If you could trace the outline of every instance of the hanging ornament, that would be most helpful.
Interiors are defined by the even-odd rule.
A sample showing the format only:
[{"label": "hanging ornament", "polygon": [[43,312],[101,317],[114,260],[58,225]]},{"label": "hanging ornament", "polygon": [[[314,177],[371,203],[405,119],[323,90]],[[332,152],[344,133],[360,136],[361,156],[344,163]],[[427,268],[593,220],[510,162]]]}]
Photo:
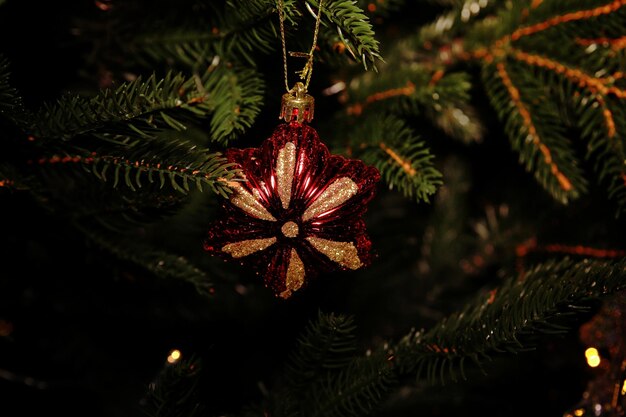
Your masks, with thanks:
[{"label": "hanging ornament", "polygon": [[287,93],[283,95],[280,118],[286,122],[277,127],[271,137],[265,140],[259,148],[231,149],[226,152],[226,159],[240,168],[244,177],[244,181],[231,183],[232,195],[223,204],[224,217],[211,226],[204,244],[205,250],[213,254],[249,265],[263,276],[265,285],[281,298],[288,298],[320,271],[356,270],[370,263],[370,243],[362,216],[365,212],[367,203],[373,198],[380,175],[376,168],[368,166],[361,161],[330,154],[314,129],[306,124],[312,120],[314,112],[314,99],[306,93],[312,70],[312,55],[315,47],[321,14],[321,1],[316,24],[313,46],[309,54],[299,53],[292,55],[308,57],[307,63],[299,75],[307,83],[298,82],[292,89],[288,89],[282,0],[280,3],[281,30]]}]

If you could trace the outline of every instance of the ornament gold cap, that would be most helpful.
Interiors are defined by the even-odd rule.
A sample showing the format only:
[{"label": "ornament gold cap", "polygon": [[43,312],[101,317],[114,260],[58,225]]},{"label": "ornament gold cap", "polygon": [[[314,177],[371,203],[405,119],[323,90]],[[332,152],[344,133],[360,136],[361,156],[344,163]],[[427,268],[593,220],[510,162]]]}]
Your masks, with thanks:
[{"label": "ornament gold cap", "polygon": [[282,96],[282,101],[281,110],[279,118],[284,120],[287,122],[299,122],[297,123],[309,122],[313,119],[314,111],[314,98],[306,93],[307,91],[305,85],[301,82],[297,82],[293,88]]}]

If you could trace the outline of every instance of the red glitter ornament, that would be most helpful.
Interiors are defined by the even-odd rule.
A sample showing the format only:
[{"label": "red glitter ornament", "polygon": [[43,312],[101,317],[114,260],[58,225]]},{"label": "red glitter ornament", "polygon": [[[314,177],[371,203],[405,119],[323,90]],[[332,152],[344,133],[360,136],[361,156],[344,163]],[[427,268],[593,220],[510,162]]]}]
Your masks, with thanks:
[{"label": "red glitter ornament", "polygon": [[282,298],[288,298],[305,284],[308,279],[320,271],[354,270],[371,263],[370,243],[362,216],[366,210],[367,203],[373,198],[380,175],[377,169],[366,165],[361,161],[330,154],[313,128],[299,122],[299,113],[290,112],[291,122],[278,126],[272,136],[263,142],[260,148],[231,149],[226,152],[227,160],[240,166],[245,176],[245,181],[230,184],[233,192],[223,205],[225,216],[211,226],[204,244],[205,250],[228,259],[235,259],[251,266],[264,277],[264,284]]}]

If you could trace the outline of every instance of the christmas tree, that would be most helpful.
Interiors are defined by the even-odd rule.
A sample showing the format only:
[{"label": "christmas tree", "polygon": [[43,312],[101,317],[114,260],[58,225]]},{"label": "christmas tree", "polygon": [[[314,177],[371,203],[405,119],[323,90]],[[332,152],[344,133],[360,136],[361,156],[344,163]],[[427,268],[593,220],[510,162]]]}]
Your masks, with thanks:
[{"label": "christmas tree", "polygon": [[[25,0],[0,0],[0,415],[129,416],[189,417],[212,416],[621,416],[626,406],[626,238],[626,0],[227,0],[34,2]],[[283,94],[290,108],[278,120]]]}]

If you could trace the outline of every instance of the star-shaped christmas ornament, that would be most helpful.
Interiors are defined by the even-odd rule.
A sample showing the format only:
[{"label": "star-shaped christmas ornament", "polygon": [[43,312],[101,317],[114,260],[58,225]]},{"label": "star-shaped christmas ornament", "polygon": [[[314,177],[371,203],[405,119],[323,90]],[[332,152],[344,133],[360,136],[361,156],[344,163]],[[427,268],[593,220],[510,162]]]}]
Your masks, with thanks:
[{"label": "star-shaped christmas ornament", "polygon": [[240,167],[246,180],[230,184],[233,192],[224,204],[225,216],[210,227],[204,248],[209,252],[250,265],[264,277],[265,285],[281,298],[288,298],[319,271],[356,270],[369,263],[371,243],[366,234],[366,229],[362,216],[375,192],[375,186],[381,177],[377,169],[366,165],[361,161],[330,154],[312,127],[294,120],[277,127],[272,136],[263,142],[260,148],[231,149],[226,152],[227,159]]}]

